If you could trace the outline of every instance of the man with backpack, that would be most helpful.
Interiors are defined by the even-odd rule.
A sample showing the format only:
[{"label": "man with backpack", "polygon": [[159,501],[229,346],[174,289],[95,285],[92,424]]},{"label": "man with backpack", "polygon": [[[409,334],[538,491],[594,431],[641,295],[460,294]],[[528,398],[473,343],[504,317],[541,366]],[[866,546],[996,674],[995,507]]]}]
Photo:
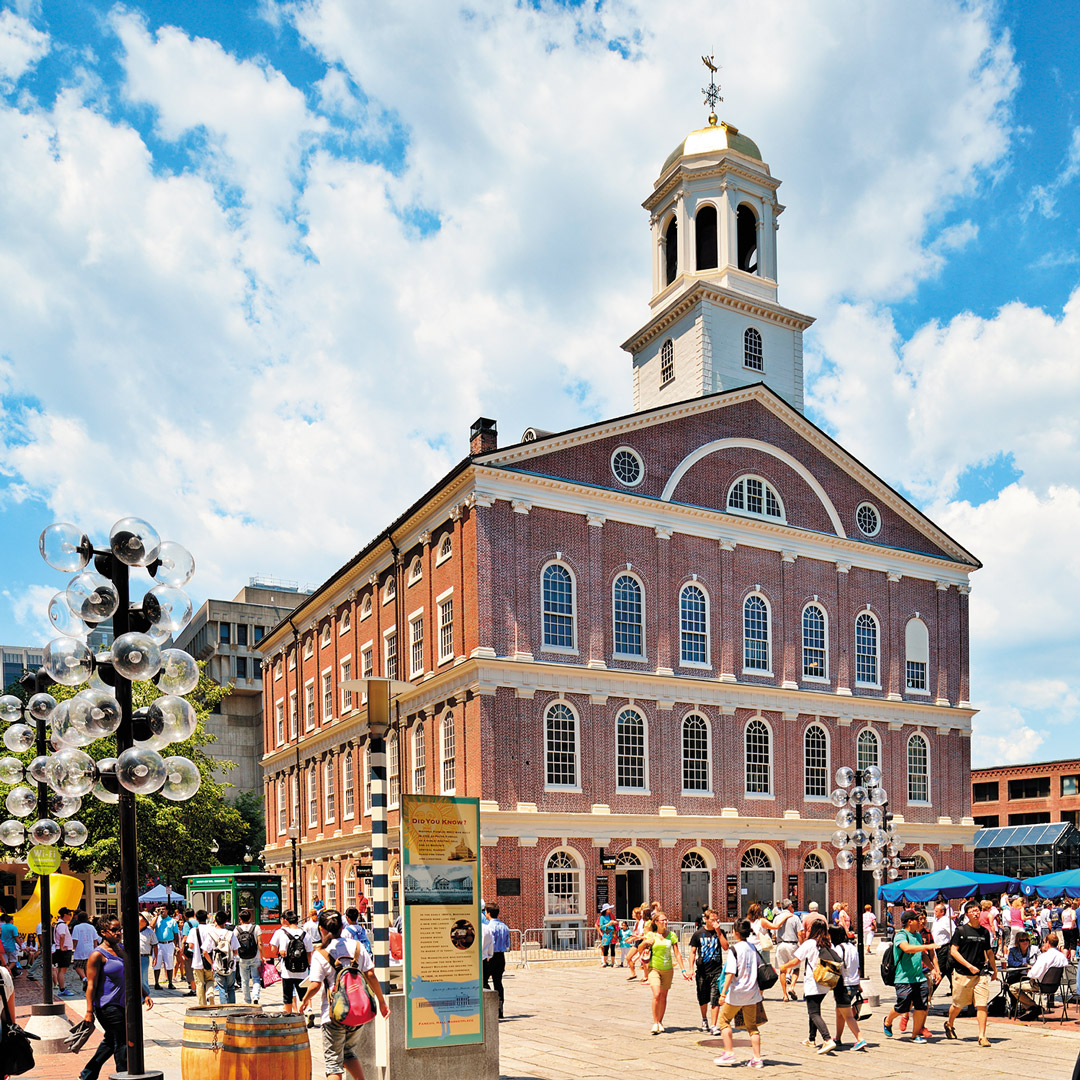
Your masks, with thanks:
[{"label": "man with backpack", "polygon": [[210,955],[211,943],[207,926],[207,911],[200,909],[195,914],[196,925],[189,931],[185,942],[186,948],[190,950],[189,963],[192,979],[197,997],[197,1004],[204,1007],[207,1003],[207,986],[212,978],[212,961],[207,959]]},{"label": "man with backpack", "polygon": [[321,989],[323,995],[322,1024],[324,1067],[327,1080],[341,1080],[346,1069],[355,1080],[363,1080],[363,1071],[358,1059],[364,1024],[374,1016],[366,999],[369,993],[377,1002],[382,1017],[389,1016],[389,1008],[374,973],[374,964],[368,951],[356,940],[346,940],[341,937],[343,927],[341,915],[333,909],[323,908],[318,917],[321,945],[312,955],[308,988],[300,1009],[304,1009]]},{"label": "man with backpack", "polygon": [[251,908],[242,908],[239,913],[240,922],[235,926],[235,933],[238,944],[237,953],[237,966],[243,1000],[248,1004],[259,1004],[261,989],[260,971],[262,962],[260,942],[260,927],[254,923]]},{"label": "man with backpack", "polygon": [[306,933],[297,926],[297,913],[291,909],[286,909],[282,916],[283,925],[272,936],[269,946],[270,959],[277,959],[282,982],[284,1011],[288,1013],[297,1011],[296,1007],[303,997],[301,986],[307,980],[313,943]]},{"label": "man with backpack", "polygon": [[[893,1038],[892,1025],[898,1017],[914,1011],[911,1039],[912,1043],[927,1043],[923,1033],[929,1005],[926,979],[920,954],[926,952],[935,953],[934,943],[925,943],[919,929],[920,913],[914,910],[905,910],[900,918],[903,929],[897,932],[882,965],[882,981],[895,987],[897,1000],[884,1022],[883,1029],[886,1037]],[[936,970],[936,954],[933,964]]]},{"label": "man with backpack", "polygon": [[236,963],[239,944],[235,930],[231,929],[226,925],[228,917],[226,910],[218,910],[215,914],[215,926],[207,930],[212,946],[208,957],[213,974],[218,1004],[235,1004],[236,970]]},{"label": "man with backpack", "polygon": [[725,1052],[713,1062],[719,1066],[733,1066],[736,1062],[733,1050],[732,1026],[737,1014],[742,1012],[742,1026],[750,1036],[752,1055],[746,1064],[753,1068],[762,1068],[760,1026],[767,1021],[763,1004],[763,998],[758,982],[758,970],[761,960],[758,950],[747,942],[751,932],[750,920],[735,921],[733,929],[735,940],[728,950],[722,975],[723,984],[719,996],[720,1011],[719,1021]]}]

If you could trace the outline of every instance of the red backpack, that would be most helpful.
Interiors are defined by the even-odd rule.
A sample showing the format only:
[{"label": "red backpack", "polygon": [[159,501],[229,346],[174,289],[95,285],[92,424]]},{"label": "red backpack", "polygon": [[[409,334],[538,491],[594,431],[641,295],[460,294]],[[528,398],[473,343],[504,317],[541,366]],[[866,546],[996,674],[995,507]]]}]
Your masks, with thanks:
[{"label": "red backpack", "polygon": [[330,1017],[345,1026],[358,1027],[371,1021],[375,1014],[375,1003],[369,990],[365,976],[361,971],[354,956],[349,963],[333,960],[324,949],[319,949],[321,953],[337,974],[332,986],[327,983],[327,991],[330,996]]}]

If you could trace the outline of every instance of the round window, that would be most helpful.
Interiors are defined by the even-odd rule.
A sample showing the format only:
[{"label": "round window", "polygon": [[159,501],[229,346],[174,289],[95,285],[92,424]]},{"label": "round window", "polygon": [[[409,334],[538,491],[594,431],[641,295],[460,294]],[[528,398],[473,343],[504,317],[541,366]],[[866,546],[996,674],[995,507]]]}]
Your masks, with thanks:
[{"label": "round window", "polygon": [[868,536],[875,536],[880,530],[880,518],[877,510],[872,504],[864,502],[858,506],[856,514],[857,523],[861,531]]},{"label": "round window", "polygon": [[644,471],[642,460],[636,452],[626,447],[621,447],[614,452],[611,459],[611,466],[614,476],[623,484],[627,486],[635,486],[642,480]]}]

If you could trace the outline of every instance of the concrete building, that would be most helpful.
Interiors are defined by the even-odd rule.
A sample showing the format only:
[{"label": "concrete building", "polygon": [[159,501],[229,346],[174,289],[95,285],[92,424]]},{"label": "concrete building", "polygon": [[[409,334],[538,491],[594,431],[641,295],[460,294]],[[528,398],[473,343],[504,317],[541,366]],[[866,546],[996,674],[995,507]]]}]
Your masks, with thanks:
[{"label": "concrete building", "polygon": [[621,918],[642,898],[660,898],[671,917],[693,917],[706,902],[734,915],[755,899],[855,900],[855,876],[834,866],[832,779],[838,766],[879,764],[904,843],[901,854],[926,870],[971,866],[968,580],[978,560],[802,414],[801,332],[811,321],[777,304],[776,182],[753,142],[722,123],[691,134],[664,163],[649,200],[656,272],[652,318],[625,346],[632,356],[635,413],[555,434],[530,427],[519,443],[500,448],[494,421],[476,421],[468,456],[274,628],[263,641],[267,866],[291,878],[294,832],[299,862],[299,903],[350,904],[369,873],[371,832],[364,700],[338,683],[375,675],[410,681],[388,742],[389,836],[394,845],[402,791],[480,798],[483,896],[498,897],[510,925],[570,930],[594,919],[600,899],[611,897]]},{"label": "concrete building", "polygon": [[241,791],[258,791],[261,787],[263,689],[260,645],[266,632],[283,618],[308,594],[295,583],[254,578],[231,600],[208,600],[198,610],[182,633],[177,636],[176,646],[187,651],[200,661],[207,661],[207,675],[221,685],[231,684],[233,689],[207,723],[207,728],[217,739],[207,749],[212,758],[235,762],[238,767],[221,777]]},{"label": "concrete building", "polygon": [[985,828],[1064,822],[1077,826],[1080,813],[1080,758],[1039,763],[1003,766],[973,770],[971,774],[971,794],[972,810],[976,824]]},{"label": "concrete building", "polygon": [[3,679],[2,688],[6,690],[18,681],[26,671],[36,671],[43,663],[43,646],[16,646],[2,645],[0,649],[0,656],[2,656],[2,673]]}]

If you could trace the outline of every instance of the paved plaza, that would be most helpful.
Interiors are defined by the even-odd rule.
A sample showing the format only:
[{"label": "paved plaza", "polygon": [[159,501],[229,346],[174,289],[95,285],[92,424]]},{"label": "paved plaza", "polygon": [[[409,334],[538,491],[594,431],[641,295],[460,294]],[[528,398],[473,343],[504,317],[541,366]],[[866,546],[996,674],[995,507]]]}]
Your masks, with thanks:
[{"label": "paved plaza", "polygon": [[[536,965],[527,970],[509,969],[506,980],[507,1018],[501,1025],[501,1080],[626,1080],[626,1076],[698,1077],[721,1073],[711,1062],[721,1051],[720,1040],[701,1033],[693,986],[680,980],[671,988],[665,1035],[650,1036],[649,990],[626,980],[624,969],[602,970],[592,964],[561,967]],[[942,1015],[934,1015],[928,1025],[937,1037],[928,1045],[913,1045],[905,1038],[885,1039],[880,1025],[887,1006],[877,1009],[863,1027],[872,1047],[865,1053],[842,1049],[826,1060],[800,1044],[808,1032],[803,1002],[782,1003],[775,988],[765,996],[769,1022],[762,1030],[765,1065],[789,1077],[819,1076],[843,1070],[878,1078],[924,1080],[928,1075],[950,1078],[1057,1080],[1069,1077],[1080,1049],[1080,1033],[1075,1024],[1060,1026],[990,1020],[991,1049],[977,1046],[975,1019],[958,1020],[959,1041],[946,1042],[942,1034]],[[166,1080],[180,1080],[180,1040],[185,1010],[193,999],[164,993],[146,1019],[146,1065],[163,1070]],[[72,1080],[99,1041],[96,1035],[83,1054],[39,1058],[41,1067],[31,1075],[38,1080]],[[313,1079],[322,1080],[321,1037],[313,1030]],[[742,1059],[750,1056],[747,1036],[736,1035],[736,1055]],[[280,988],[269,990],[271,1006],[279,1000]],[[26,985],[20,980],[20,1000],[25,1000]],[[832,1011],[825,1010],[832,1030]]]}]

